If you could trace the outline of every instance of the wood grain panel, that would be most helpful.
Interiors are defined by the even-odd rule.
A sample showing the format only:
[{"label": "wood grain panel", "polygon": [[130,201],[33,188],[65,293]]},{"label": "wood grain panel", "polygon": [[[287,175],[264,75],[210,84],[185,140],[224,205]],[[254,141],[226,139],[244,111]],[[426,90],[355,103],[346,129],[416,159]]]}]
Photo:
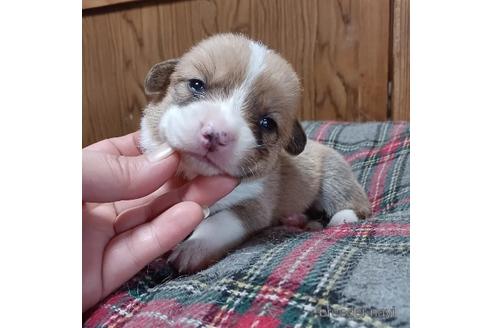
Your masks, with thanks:
[{"label": "wood grain panel", "polygon": [[391,105],[392,111],[391,115],[393,120],[410,120],[410,0],[394,0],[393,19],[392,71],[392,88]]},{"label": "wood grain panel", "polygon": [[86,9],[102,7],[118,4],[123,3],[141,1],[146,1],[144,0],[83,0],[82,3],[82,9]]},{"label": "wood grain panel", "polygon": [[389,1],[320,1],[320,7],[318,11],[319,19],[317,30],[317,45],[315,55],[315,68],[314,72],[315,82],[315,107],[317,119],[360,120],[385,120],[387,104],[388,45],[389,35]]},{"label": "wood grain panel", "polygon": [[138,128],[141,112],[146,103],[142,82],[149,68],[158,61],[179,56],[196,42],[210,35],[220,32],[240,32],[262,41],[282,54],[293,66],[300,76],[304,91],[300,115],[302,119],[375,120],[385,120],[387,116],[387,96],[390,13],[390,0],[241,0],[187,0],[183,1],[148,1],[83,11],[83,103],[84,145],[105,138],[130,132]]}]

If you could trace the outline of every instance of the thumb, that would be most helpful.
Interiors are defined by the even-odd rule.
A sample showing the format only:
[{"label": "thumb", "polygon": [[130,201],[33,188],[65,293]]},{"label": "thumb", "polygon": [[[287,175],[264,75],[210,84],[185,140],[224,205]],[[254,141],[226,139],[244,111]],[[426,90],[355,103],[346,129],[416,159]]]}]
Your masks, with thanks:
[{"label": "thumb", "polygon": [[109,202],[121,200],[133,199],[142,197],[156,190],[175,174],[179,163],[179,157],[166,143],[155,151],[148,155],[132,156],[122,156],[95,151],[87,150],[83,150],[82,161],[82,200],[88,202]]}]

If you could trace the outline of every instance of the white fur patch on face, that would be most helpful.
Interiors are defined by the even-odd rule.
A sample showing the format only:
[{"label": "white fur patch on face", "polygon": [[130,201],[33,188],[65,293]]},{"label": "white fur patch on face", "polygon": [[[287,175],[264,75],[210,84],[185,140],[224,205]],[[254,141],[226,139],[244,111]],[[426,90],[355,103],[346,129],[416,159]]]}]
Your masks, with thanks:
[{"label": "white fur patch on face", "polygon": [[202,240],[206,242],[207,246],[213,249],[220,249],[228,247],[235,244],[246,236],[246,230],[238,216],[233,211],[225,210],[217,213],[206,219],[198,226],[188,240]]},{"label": "white fur patch on face", "polygon": [[221,210],[232,207],[232,206],[249,199],[254,199],[260,197],[264,190],[264,182],[265,178],[262,178],[251,181],[244,181],[239,184],[232,192],[223,198],[213,205],[210,209],[213,214]]},{"label": "white fur patch on face", "polygon": [[[157,148],[161,143],[160,141],[156,139],[153,133],[153,130],[150,123],[149,124],[148,119],[145,115],[141,122],[140,144],[144,151],[148,152],[153,150]],[[151,106],[153,105],[149,105],[149,107]]]},{"label": "white fur patch on face", "polygon": [[348,209],[344,209],[334,214],[329,223],[328,226],[335,226],[343,224],[352,223],[358,222],[358,218],[356,214],[353,210]]},{"label": "white fur patch on face", "polygon": [[[165,140],[174,148],[185,153],[182,157],[182,167],[186,176],[201,175],[215,175],[223,173],[234,175],[239,175],[238,167],[243,157],[248,151],[256,146],[256,140],[251,130],[238,109],[233,106],[229,98],[227,101],[212,102],[208,101],[198,101],[182,107],[173,105],[166,111],[161,120],[159,129],[160,137]],[[223,150],[208,153],[200,146],[200,132],[205,122],[214,124],[234,135],[234,143]],[[188,153],[207,157],[212,163],[208,163],[186,154]]]},{"label": "white fur patch on face", "polygon": [[243,104],[250,92],[253,84],[257,77],[261,74],[265,67],[265,59],[268,49],[263,45],[259,43],[254,41],[250,41],[249,47],[251,52],[250,53],[248,65],[246,75],[242,83],[238,89],[236,89],[231,98],[232,98],[234,105],[240,109],[242,108]]},{"label": "white fur patch on face", "polygon": [[251,51],[246,76],[244,81],[242,87],[246,88],[250,88],[253,83],[258,76],[262,73],[266,65],[265,60],[267,53],[267,48],[263,45],[257,42],[251,41],[249,47]]},{"label": "white fur patch on face", "polygon": [[193,148],[197,148],[195,144],[196,134],[200,127],[200,120],[202,115],[200,115],[200,107],[197,103],[193,103],[187,106],[181,107],[175,105],[171,105],[161,119],[159,127],[159,134],[162,139],[167,141],[171,146],[179,149],[193,151]]},{"label": "white fur patch on face", "polygon": [[[174,105],[170,106],[161,119],[159,126],[159,135],[162,140],[166,140],[171,147],[178,150],[198,154],[202,153],[199,143],[199,133],[206,111],[201,108],[200,103],[193,103],[187,106],[181,107]],[[201,161],[190,156],[184,155],[181,157],[180,170],[189,180],[197,175],[203,175],[210,176],[220,174],[222,170],[217,167]]]}]

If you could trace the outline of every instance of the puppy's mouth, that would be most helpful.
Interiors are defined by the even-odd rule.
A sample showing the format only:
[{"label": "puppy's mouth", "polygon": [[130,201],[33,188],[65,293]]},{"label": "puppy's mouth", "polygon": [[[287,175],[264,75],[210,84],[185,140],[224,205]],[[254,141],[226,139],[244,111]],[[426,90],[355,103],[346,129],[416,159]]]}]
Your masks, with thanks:
[{"label": "puppy's mouth", "polygon": [[182,153],[185,155],[189,156],[203,163],[205,163],[213,167],[223,173],[225,173],[225,170],[219,165],[211,159],[208,156],[208,152],[204,154],[200,154],[188,151],[183,151]]}]

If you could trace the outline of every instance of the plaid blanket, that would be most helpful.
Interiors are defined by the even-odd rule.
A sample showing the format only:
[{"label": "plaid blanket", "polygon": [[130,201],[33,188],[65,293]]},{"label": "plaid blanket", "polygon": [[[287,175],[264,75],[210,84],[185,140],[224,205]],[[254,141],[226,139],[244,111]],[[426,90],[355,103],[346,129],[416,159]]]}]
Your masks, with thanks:
[{"label": "plaid blanket", "polygon": [[98,305],[85,319],[85,327],[274,327],[409,327],[409,152],[409,124],[399,122],[369,123],[303,122],[304,128],[310,138],[329,145],[341,152],[351,164],[356,175],[367,191],[372,204],[373,218],[361,223],[332,227],[316,232],[307,232],[285,227],[270,228],[243,245],[220,262],[203,271],[191,276],[177,276],[165,263],[165,258],[159,258],[143,270],[119,290]]}]

